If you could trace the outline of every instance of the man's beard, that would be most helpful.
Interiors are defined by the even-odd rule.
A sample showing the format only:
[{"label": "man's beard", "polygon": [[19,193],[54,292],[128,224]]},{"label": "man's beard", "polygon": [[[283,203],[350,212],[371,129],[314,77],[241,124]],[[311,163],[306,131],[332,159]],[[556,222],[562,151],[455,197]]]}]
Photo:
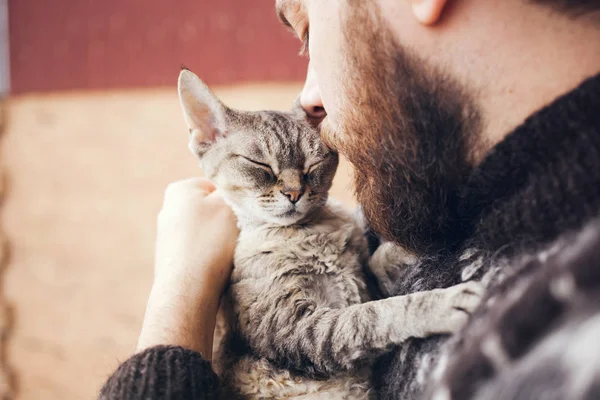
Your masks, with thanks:
[{"label": "man's beard", "polygon": [[465,89],[454,81],[394,42],[382,19],[373,13],[373,6],[350,5],[345,23],[345,53],[350,57],[342,75],[347,83],[343,91],[346,97],[339,126],[332,127],[326,119],[322,125],[322,134],[325,141],[345,156],[355,166],[355,187],[357,199],[371,229],[385,239],[393,241],[418,254],[447,249],[457,244],[466,235],[458,213],[461,191],[471,170],[478,137],[479,115]]}]

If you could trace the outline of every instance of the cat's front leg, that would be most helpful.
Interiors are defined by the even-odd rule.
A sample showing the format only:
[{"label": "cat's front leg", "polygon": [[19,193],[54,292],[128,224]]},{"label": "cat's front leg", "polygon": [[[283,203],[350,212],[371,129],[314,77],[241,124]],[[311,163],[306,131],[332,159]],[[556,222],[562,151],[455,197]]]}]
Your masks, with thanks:
[{"label": "cat's front leg", "polygon": [[436,289],[430,291],[418,292],[411,295],[399,296],[401,298],[413,296],[418,296],[417,304],[407,306],[407,313],[411,315],[411,319],[416,322],[420,334],[415,334],[416,337],[425,337],[436,334],[441,334],[454,333],[462,329],[467,322],[470,316],[479,305],[485,293],[485,289],[482,284],[471,281],[446,288]]},{"label": "cat's front leg", "polygon": [[276,364],[299,371],[313,377],[326,377],[345,371],[352,370],[377,357],[411,337],[426,337],[433,334],[454,333],[466,323],[470,314],[479,305],[483,292],[483,287],[473,281],[448,288],[422,292],[354,305],[343,309],[319,308],[316,303],[306,298],[301,289],[279,290],[275,296],[256,296],[246,310],[241,310],[239,327],[243,336],[256,355],[265,357]]},{"label": "cat's front leg", "polygon": [[384,297],[388,297],[392,295],[394,286],[397,281],[401,279],[406,269],[418,264],[418,258],[402,247],[391,242],[383,242],[377,249],[369,260],[369,269],[375,276],[378,282],[379,287]]}]

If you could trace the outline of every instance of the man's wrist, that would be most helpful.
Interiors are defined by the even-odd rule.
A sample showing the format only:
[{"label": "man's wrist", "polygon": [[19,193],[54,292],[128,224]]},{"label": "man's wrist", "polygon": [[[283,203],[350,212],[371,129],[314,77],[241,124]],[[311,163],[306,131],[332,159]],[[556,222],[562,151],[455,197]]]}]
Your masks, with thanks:
[{"label": "man's wrist", "polygon": [[141,333],[138,343],[137,351],[158,345],[176,345],[200,352],[206,359],[210,360],[212,353],[212,342],[219,304],[220,294],[215,288],[205,285],[197,285],[175,284],[171,282],[161,281],[154,284],[149,297]]}]

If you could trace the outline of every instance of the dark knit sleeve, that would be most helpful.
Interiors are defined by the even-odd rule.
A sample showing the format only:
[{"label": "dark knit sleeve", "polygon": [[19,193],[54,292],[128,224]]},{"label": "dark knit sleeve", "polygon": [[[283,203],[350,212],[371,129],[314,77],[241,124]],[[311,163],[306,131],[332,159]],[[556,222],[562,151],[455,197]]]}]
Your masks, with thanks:
[{"label": "dark knit sleeve", "polygon": [[102,387],[99,399],[104,400],[114,399],[119,400],[163,399],[167,400],[184,399],[216,399],[218,390],[218,378],[207,361],[198,353],[181,347],[171,346],[155,346],[135,355],[122,364],[118,368]]}]

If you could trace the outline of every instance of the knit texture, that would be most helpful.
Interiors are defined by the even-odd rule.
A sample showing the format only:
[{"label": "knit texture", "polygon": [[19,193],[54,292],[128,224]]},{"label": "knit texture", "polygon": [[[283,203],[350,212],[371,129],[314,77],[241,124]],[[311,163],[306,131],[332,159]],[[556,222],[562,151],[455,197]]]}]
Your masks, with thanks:
[{"label": "knit texture", "polygon": [[[516,292],[517,283],[534,279],[542,286],[548,286],[547,271],[552,268],[547,259],[548,248],[553,246],[568,252],[578,247],[576,242],[570,246],[567,237],[575,236],[587,226],[600,230],[600,223],[592,223],[600,213],[600,75],[585,81],[575,90],[559,98],[533,115],[495,147],[472,173],[462,193],[457,212],[463,227],[458,249],[429,255],[406,273],[396,287],[396,295],[449,286],[471,279],[482,280],[487,286],[491,302],[500,303],[475,316],[465,331],[457,336],[458,340],[465,337],[503,337],[503,333],[518,331],[518,313],[514,310],[503,318],[501,326],[488,319],[486,311],[497,312],[496,307],[502,306],[503,298],[519,299],[516,310],[534,301],[525,297],[535,291]],[[432,381],[436,365],[445,364],[456,350],[447,345],[447,336],[410,340],[394,352],[378,361],[375,372],[376,384],[382,399],[420,399]],[[468,361],[473,368],[461,368],[465,375],[456,374],[449,393],[444,391],[442,399],[467,399],[484,385],[489,385],[499,371],[480,350],[478,359],[465,353],[466,359],[455,360],[456,364]],[[536,308],[547,313],[528,313],[531,336],[517,335],[510,344],[510,348],[526,348],[543,340],[548,332],[548,322],[560,315],[562,308],[553,308],[553,301],[539,299],[543,303]],[[500,353],[505,352],[508,363],[518,362],[503,342],[493,344]],[[574,271],[576,264],[566,263],[555,268]],[[600,268],[600,260],[586,264],[589,268]],[[504,282],[509,278],[513,285],[503,290]],[[531,263],[528,259],[544,259],[544,262]]]},{"label": "knit texture", "polygon": [[149,399],[182,400],[192,399],[196,400],[216,398],[218,389],[218,378],[212,370],[209,362],[203,359],[199,353],[181,347],[171,346],[158,346],[146,350],[133,356],[118,367],[114,374],[110,377],[101,390],[99,399],[104,400],[120,399],[135,400]]}]

